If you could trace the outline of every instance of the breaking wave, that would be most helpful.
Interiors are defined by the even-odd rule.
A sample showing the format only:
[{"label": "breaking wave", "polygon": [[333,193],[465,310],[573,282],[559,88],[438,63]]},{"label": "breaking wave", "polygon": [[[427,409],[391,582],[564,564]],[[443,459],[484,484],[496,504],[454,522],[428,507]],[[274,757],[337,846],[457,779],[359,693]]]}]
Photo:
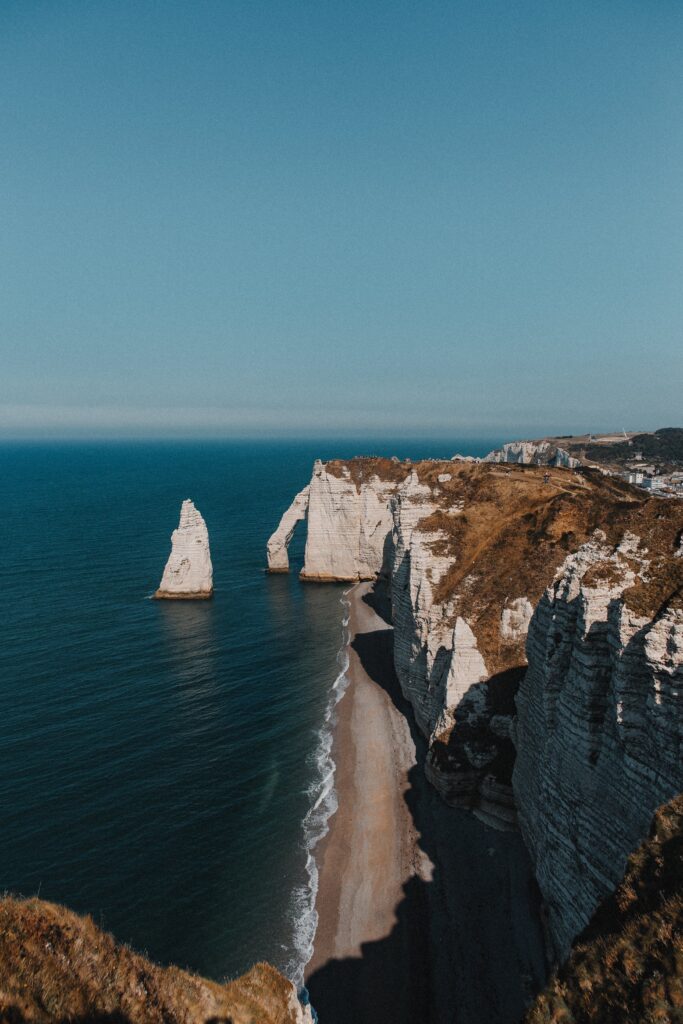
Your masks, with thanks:
[{"label": "breaking wave", "polygon": [[348,684],[350,603],[348,590],[343,593],[340,602],[344,608],[342,645],[337,655],[339,671],[331,688],[329,700],[316,745],[309,755],[309,762],[316,775],[308,790],[311,806],[303,821],[303,846],[306,853],[306,882],[293,891],[291,916],[294,924],[294,951],[285,972],[299,988],[303,987],[304,968],[311,958],[318,919],[316,906],[319,872],[315,854],[316,847],[329,830],[329,819],[337,809],[338,803],[334,783],[336,766],[332,756],[332,750],[336,717],[336,706],[344,695]]}]

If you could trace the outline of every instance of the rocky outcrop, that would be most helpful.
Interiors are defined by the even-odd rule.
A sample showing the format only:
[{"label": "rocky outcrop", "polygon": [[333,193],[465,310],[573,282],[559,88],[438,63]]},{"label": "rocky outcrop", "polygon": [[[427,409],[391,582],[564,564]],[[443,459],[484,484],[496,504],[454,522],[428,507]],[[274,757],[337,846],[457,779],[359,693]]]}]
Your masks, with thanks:
[{"label": "rocky outcrop", "polygon": [[208,531],[203,518],[190,499],[186,499],[181,506],[179,525],[172,535],[172,550],[164,570],[160,585],[154,596],[158,599],[207,599],[213,596],[213,573],[209,545]]},{"label": "rocky outcrop", "polygon": [[307,535],[304,566],[301,579],[323,581],[328,580],[353,581],[374,579],[382,569],[386,543],[391,527],[391,516],[387,504],[397,486],[395,464],[389,463],[392,472],[387,472],[387,460],[354,460],[349,464],[316,462],[310,486]]},{"label": "rocky outcrop", "polygon": [[139,1024],[205,1024],[210,1021],[228,1021],[239,1024],[312,1024],[311,1008],[300,1005],[294,985],[269,964],[257,964],[242,977],[222,985],[174,967],[161,968],[101,931],[89,917],[82,917],[58,905],[36,899],[24,900],[7,897],[0,900],[0,1020],[19,1024],[53,1024],[58,1021]]},{"label": "rocky outcrop", "polygon": [[572,939],[584,928],[597,906],[618,884],[628,855],[646,835],[655,808],[683,790],[683,619],[681,559],[676,556],[676,516],[683,527],[683,509],[662,501],[652,516],[632,517],[632,532],[626,529],[617,545],[601,531],[566,560],[539,603],[530,624],[527,643],[528,669],[519,689],[513,737],[517,752],[513,781],[519,821],[548,910],[550,931],[558,957],[567,956]]},{"label": "rocky outcrop", "polygon": [[307,485],[297,494],[292,503],[284,514],[277,528],[268,541],[267,546],[268,571],[272,573],[289,572],[288,548],[298,523],[306,518],[309,502],[310,485]]},{"label": "rocky outcrop", "polygon": [[546,440],[534,441],[515,441],[504,444],[500,449],[494,450],[485,457],[483,461],[499,463],[508,463],[528,465],[540,465],[573,469],[582,465],[579,459],[573,456],[565,449]]},{"label": "rocky outcrop", "polygon": [[356,581],[374,579],[382,569],[392,521],[388,503],[397,486],[409,474],[409,468],[396,460],[373,458],[359,458],[348,462],[334,461],[327,463],[316,461],[310,484],[299,493],[268,542],[268,564],[270,571],[283,572],[289,568],[287,549],[297,523],[307,516],[307,535],[304,566],[300,575],[302,579],[312,581]]}]

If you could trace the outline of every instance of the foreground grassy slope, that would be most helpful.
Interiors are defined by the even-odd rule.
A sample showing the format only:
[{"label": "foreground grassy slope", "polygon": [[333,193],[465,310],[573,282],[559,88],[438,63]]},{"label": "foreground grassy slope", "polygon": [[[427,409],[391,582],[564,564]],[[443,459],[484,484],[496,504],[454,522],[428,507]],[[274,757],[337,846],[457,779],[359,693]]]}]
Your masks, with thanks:
[{"label": "foreground grassy slope", "polygon": [[258,964],[236,981],[220,985],[174,967],[160,968],[101,931],[89,917],[82,917],[63,907],[36,899],[23,900],[7,897],[0,901],[0,1021],[10,1024],[58,1022],[90,1022],[102,1024],[227,1024],[296,1024],[304,1019],[292,984],[268,964]]},{"label": "foreground grassy slope", "polygon": [[683,1021],[683,795],[660,808],[654,818],[650,836],[629,859],[622,883],[597,911],[588,926],[575,942],[570,956],[536,1000],[525,1019],[524,1024],[678,1024]]}]

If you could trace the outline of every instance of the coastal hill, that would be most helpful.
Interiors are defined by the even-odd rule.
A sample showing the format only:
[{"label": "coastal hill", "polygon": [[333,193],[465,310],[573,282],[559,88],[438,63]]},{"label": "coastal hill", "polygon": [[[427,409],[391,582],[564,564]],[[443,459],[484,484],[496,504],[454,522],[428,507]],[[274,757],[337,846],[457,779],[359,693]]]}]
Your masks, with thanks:
[{"label": "coastal hill", "polygon": [[571,468],[582,466],[597,468],[606,473],[622,476],[639,485],[683,497],[683,428],[662,428],[652,432],[621,432],[604,435],[569,435],[529,440],[509,442],[488,454],[484,461],[560,466]]},{"label": "coastal hill", "polygon": [[683,469],[683,428],[668,427],[651,432],[623,432],[611,435],[585,435],[546,439],[566,449],[570,455],[585,464],[591,464],[615,471],[635,467],[639,464],[652,464],[659,473],[670,472]]},{"label": "coastal hill", "polygon": [[82,917],[63,907],[37,899],[21,900],[6,896],[0,900],[0,1021],[10,1024],[50,1024],[54,1022],[79,1022],[93,1024],[205,1024],[231,1021],[235,1024],[312,1024],[311,1010],[300,1005],[294,985],[268,964],[258,964],[241,977],[222,986],[175,967],[160,968],[99,929],[90,917]]}]

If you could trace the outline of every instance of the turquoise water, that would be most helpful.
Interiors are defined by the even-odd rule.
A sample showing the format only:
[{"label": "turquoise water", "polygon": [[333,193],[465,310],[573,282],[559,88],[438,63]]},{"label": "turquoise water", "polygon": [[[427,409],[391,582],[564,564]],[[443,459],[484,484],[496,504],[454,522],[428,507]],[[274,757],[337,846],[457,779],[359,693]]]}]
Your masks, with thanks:
[{"label": "turquoise water", "polygon": [[[330,808],[329,731],[342,632],[342,586],[301,585],[295,576],[264,575],[265,542],[294,494],[308,481],[314,457],[368,451],[414,456],[487,451],[489,444],[346,442],[342,444],[181,444],[0,446],[4,523],[0,647],[0,889],[46,898],[92,914],[98,923],[162,963],[175,962],[219,979],[242,971],[257,959],[268,959],[296,978],[306,957],[312,930],[309,850]],[[160,580],[182,499],[192,497],[207,521],[214,565],[215,595],[213,602],[179,603],[148,600]],[[294,570],[301,565],[304,537],[297,536],[292,547]]]}]

